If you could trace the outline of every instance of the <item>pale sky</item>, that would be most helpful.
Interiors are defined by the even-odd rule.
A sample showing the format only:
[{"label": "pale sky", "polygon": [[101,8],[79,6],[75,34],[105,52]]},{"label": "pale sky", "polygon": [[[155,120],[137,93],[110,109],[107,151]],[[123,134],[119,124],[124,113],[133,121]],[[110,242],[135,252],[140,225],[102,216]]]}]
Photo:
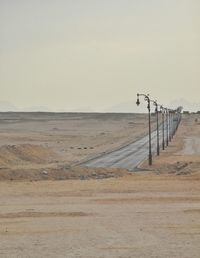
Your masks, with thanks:
[{"label": "pale sky", "polygon": [[64,110],[69,111],[74,110],[85,111],[89,110],[98,111],[105,111],[121,103],[135,101],[137,92],[148,93],[162,104],[181,98],[191,102],[200,102],[200,0],[195,0],[0,0],[0,101],[7,101],[18,107],[25,108],[32,106],[44,106],[55,111]]}]

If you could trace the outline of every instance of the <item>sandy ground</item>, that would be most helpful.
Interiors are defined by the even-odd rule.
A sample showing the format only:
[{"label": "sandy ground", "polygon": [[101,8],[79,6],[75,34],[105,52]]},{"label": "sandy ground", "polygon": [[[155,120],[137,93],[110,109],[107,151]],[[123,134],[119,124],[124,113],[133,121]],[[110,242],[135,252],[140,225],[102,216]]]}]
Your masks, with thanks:
[{"label": "sandy ground", "polygon": [[[154,161],[153,165],[150,169],[151,170],[159,174],[166,173],[180,175],[190,175],[194,176],[197,172],[197,177],[200,169],[200,115],[191,115],[189,116],[184,116],[178,131],[175,137],[169,145],[164,151],[161,151],[161,157],[154,157]],[[144,162],[141,167],[142,168],[149,169],[149,167],[147,163],[148,162]]]},{"label": "sandy ground", "polygon": [[[76,169],[77,173],[70,167],[79,162],[106,152],[108,152],[128,143],[134,141],[139,137],[147,133],[147,125],[146,127],[147,116],[143,114],[125,114],[67,113],[0,113],[0,180],[11,179],[11,180],[20,179],[31,179],[36,180],[45,179],[56,179],[79,178],[83,168]],[[153,126],[155,126],[155,117],[152,117]],[[92,170],[88,169],[88,173],[91,177]],[[94,173],[99,173],[98,168]],[[86,174],[86,168],[83,173]]]},{"label": "sandy ground", "polygon": [[141,171],[136,174],[126,175],[122,177],[97,180],[33,181],[0,181],[0,257],[7,258],[25,258],[29,257],[34,258],[46,257],[71,258],[106,258],[159,257],[200,258],[200,165],[199,146],[197,141],[200,130],[200,125],[194,116],[187,116],[183,121],[176,136],[165,151],[158,157],[154,158],[153,166],[149,169],[146,163],[142,164]]}]

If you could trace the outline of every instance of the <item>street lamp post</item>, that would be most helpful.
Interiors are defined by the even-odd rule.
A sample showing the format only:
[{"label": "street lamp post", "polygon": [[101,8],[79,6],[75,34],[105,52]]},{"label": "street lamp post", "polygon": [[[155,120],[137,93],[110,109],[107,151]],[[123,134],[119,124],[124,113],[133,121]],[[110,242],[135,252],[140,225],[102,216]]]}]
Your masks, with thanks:
[{"label": "street lamp post", "polygon": [[160,153],[159,138],[159,120],[158,113],[159,115],[158,108],[158,104],[156,100],[154,100],[152,101],[155,107],[156,118],[157,128],[157,153],[158,157]]},{"label": "street lamp post", "polygon": [[174,110],[173,109],[169,109],[169,141],[171,141],[173,137],[174,131]]},{"label": "street lamp post", "polygon": [[178,127],[181,121],[181,112],[180,108],[177,109],[178,117],[178,121],[177,130],[178,128]]},{"label": "street lamp post", "polygon": [[137,97],[137,99],[136,103],[139,107],[140,103],[139,98],[140,96],[144,96],[144,100],[147,101],[148,105],[147,103],[148,114],[149,130],[149,165],[152,165],[152,158],[151,143],[151,118],[150,101],[151,101],[148,94],[147,95],[145,94],[139,94],[138,92]]},{"label": "street lamp post", "polygon": [[178,112],[176,110],[175,115],[176,119],[175,132],[175,134],[178,128],[178,124],[180,122],[178,121],[179,117],[178,116]]},{"label": "street lamp post", "polygon": [[169,110],[169,141],[171,142],[172,137],[171,136],[171,116],[172,112],[171,114],[172,110],[170,108]]},{"label": "street lamp post", "polygon": [[165,147],[165,120],[164,115],[165,117],[165,111],[163,106],[160,106],[160,109],[162,113],[162,148],[164,151]]},{"label": "street lamp post", "polygon": [[176,112],[174,109],[173,112],[172,121],[173,125],[172,138],[173,138],[175,133],[176,127]]},{"label": "street lamp post", "polygon": [[166,120],[166,144],[168,147],[169,141],[169,137],[168,130],[169,132],[168,123],[168,117],[169,115],[168,110],[169,109],[165,108]]}]

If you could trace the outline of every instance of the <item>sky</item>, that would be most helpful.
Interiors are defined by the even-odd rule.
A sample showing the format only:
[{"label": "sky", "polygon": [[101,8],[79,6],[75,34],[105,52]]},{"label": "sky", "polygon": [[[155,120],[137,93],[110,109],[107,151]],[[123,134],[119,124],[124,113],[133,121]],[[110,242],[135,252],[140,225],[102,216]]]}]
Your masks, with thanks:
[{"label": "sky", "polygon": [[[193,103],[200,103],[200,0],[194,0],[44,0],[0,0],[0,102],[9,104],[27,111],[33,107],[55,111],[110,111],[126,107],[127,111],[134,112],[141,110],[135,104],[137,92],[148,94],[161,104],[168,105],[182,99],[186,102]],[[141,109],[146,106],[141,99]]]}]

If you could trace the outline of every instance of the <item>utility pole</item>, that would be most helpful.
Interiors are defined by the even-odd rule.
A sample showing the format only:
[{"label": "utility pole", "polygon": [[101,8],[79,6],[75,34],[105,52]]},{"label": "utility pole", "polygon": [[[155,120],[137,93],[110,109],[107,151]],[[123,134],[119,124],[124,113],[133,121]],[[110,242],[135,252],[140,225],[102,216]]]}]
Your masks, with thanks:
[{"label": "utility pole", "polygon": [[140,96],[144,96],[144,100],[147,101],[148,105],[147,103],[148,115],[148,119],[149,135],[149,165],[152,165],[152,157],[151,142],[151,114],[150,103],[151,101],[149,97],[149,94],[139,94],[138,92],[137,96],[137,100],[136,103],[139,107],[140,103],[139,98]]}]

